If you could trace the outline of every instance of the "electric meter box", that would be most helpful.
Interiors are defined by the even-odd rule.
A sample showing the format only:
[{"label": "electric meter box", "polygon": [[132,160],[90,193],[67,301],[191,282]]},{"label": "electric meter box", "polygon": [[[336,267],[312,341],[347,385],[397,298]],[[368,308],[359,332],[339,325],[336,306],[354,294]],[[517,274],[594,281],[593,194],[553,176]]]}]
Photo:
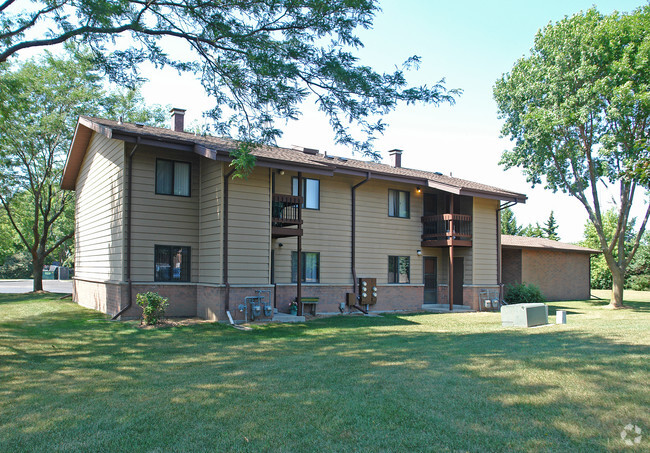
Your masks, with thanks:
[{"label": "electric meter box", "polygon": [[542,303],[522,303],[524,304],[505,305],[501,307],[502,326],[507,327],[529,327],[548,324],[548,307]]},{"label": "electric meter box", "polygon": [[376,278],[368,278],[362,277],[358,279],[359,303],[363,305],[373,305],[377,303],[377,291],[378,291]]}]

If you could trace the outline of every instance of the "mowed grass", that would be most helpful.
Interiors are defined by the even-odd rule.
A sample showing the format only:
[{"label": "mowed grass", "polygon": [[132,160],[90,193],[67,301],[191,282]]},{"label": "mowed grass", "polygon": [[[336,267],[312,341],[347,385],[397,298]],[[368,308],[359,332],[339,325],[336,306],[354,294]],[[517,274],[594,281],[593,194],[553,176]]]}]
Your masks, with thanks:
[{"label": "mowed grass", "polygon": [[[551,315],[557,307],[568,310],[568,324],[526,329],[502,329],[498,313],[438,314],[393,314],[380,317],[339,316],[296,325],[257,325],[253,331],[240,331],[218,323],[149,330],[138,329],[135,322],[114,322],[99,314],[53,296],[0,295],[0,451],[319,451],[473,451],[650,451],[650,368],[650,293],[628,294],[631,309],[614,311],[604,308],[607,301],[552,302]],[[628,422],[642,427],[644,437],[638,447],[626,448],[619,434]]]}]

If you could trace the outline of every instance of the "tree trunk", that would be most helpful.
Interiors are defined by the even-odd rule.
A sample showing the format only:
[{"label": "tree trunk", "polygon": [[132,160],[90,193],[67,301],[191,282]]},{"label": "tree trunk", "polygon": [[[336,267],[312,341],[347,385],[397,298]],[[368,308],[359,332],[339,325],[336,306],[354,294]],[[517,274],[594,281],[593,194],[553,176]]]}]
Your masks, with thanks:
[{"label": "tree trunk", "polygon": [[624,280],[624,272],[617,268],[610,268],[612,275],[612,293],[610,302],[609,307],[615,309],[622,308],[623,304]]},{"label": "tree trunk", "polygon": [[42,275],[44,264],[44,260],[32,260],[33,274],[33,291],[43,291],[43,284]]}]

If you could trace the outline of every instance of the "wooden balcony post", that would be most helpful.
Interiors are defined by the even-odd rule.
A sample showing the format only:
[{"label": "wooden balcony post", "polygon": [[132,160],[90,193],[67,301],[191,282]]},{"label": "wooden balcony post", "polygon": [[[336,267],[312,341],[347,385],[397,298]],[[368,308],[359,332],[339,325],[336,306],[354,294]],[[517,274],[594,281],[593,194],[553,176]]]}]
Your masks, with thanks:
[{"label": "wooden balcony post", "polygon": [[449,306],[449,310],[453,312],[453,307],[454,285],[454,254],[453,256],[454,249],[453,245],[449,247],[449,284],[448,288]]}]

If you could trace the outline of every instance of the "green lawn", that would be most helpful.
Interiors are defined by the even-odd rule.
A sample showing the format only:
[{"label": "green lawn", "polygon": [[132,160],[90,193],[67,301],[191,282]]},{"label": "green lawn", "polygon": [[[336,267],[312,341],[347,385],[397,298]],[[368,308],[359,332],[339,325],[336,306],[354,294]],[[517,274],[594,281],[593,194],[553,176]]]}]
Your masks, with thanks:
[{"label": "green lawn", "polygon": [[[267,325],[243,332],[218,323],[150,330],[137,329],[135,322],[111,322],[102,315],[53,296],[0,295],[0,450],[5,451],[329,451],[586,451],[650,451],[650,293],[629,293],[632,309],[613,311],[602,307],[608,301],[560,302],[551,304],[551,314],[558,307],[569,310],[568,324],[528,329],[501,329],[499,313],[385,315],[381,317],[334,317],[297,325]],[[643,428],[644,439],[638,447],[626,448],[619,434],[628,422]]]}]

